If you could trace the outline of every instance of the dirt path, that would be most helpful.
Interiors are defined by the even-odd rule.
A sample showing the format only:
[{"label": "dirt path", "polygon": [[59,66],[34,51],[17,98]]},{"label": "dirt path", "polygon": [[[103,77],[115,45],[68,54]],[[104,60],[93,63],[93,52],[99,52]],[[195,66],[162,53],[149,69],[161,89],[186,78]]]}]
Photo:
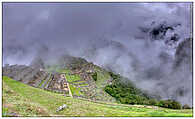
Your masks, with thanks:
[{"label": "dirt path", "polygon": [[89,101],[94,103],[108,105],[113,106],[117,106],[130,107],[142,108],[146,108],[159,109],[163,109],[157,106],[143,105],[135,105],[121,104],[116,104],[102,101],[96,101],[84,98],[78,97],[76,98],[78,99],[86,101]]},{"label": "dirt path", "polygon": [[65,74],[61,74],[61,78],[66,81],[67,87],[69,91],[69,96],[73,98],[72,93],[70,89],[70,87],[68,81],[65,79],[67,79]]}]

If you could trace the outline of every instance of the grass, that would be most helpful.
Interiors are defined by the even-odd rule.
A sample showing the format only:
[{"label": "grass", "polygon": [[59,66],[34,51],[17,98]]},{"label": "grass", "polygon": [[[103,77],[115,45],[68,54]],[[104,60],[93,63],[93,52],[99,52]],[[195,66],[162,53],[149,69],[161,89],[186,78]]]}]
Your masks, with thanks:
[{"label": "grass", "polygon": [[106,80],[110,79],[111,78],[109,74],[110,73],[108,73],[104,71],[102,71],[98,69],[96,69],[97,75],[97,79],[96,84],[98,87],[102,87],[102,84],[106,82]]},{"label": "grass", "polygon": [[49,79],[46,83],[44,87],[48,86],[49,82],[52,80],[52,76],[53,75],[49,74]]},{"label": "grass", "polygon": [[80,80],[82,81],[72,82],[71,84],[75,85],[84,86],[88,86],[89,85],[86,81]]},{"label": "grass", "polygon": [[60,69],[55,72],[65,73],[66,75],[67,81],[71,83],[72,82],[78,81],[81,80],[80,76],[77,74],[71,74],[71,71],[67,69]]},{"label": "grass", "polygon": [[[51,79],[51,74],[50,72],[49,76],[46,77],[45,78],[41,83],[39,88],[43,88],[44,89],[47,85],[48,83]],[[48,81],[47,79],[49,77]]]},{"label": "grass", "polygon": [[[68,97],[64,97],[59,94],[54,93],[50,92],[37,88],[31,87],[27,85],[11,79],[5,76],[3,76],[3,112],[3,116],[13,116],[13,114],[16,116],[77,116],[107,116],[105,117],[112,116],[122,116],[126,117],[128,116],[133,117],[148,116],[146,117],[155,116],[172,116],[170,117],[181,116],[192,117],[192,109],[178,110],[169,109],[157,107],[158,108],[154,108],[150,106],[142,107],[144,106],[134,105],[130,105],[111,103],[107,103],[103,102],[101,103],[97,102],[93,102],[85,100]],[[67,108],[59,112],[56,112],[56,109],[63,104],[67,104]]]},{"label": "grass", "polygon": [[41,88],[42,84],[44,83],[45,79],[43,79],[39,85],[38,87]]},{"label": "grass", "polygon": [[73,82],[81,80],[80,76],[77,74],[73,74],[75,75],[66,75],[67,81],[69,82]]},{"label": "grass", "polygon": [[[41,88],[41,87],[46,80],[47,79],[47,75],[41,82],[38,87]],[[49,75],[51,75],[50,73]]]},{"label": "grass", "polygon": [[71,83],[75,84],[79,84],[86,83],[86,81],[82,80],[81,81],[73,82]]},{"label": "grass", "polygon": [[98,96],[97,98],[100,100],[115,102],[116,102],[115,98],[110,96],[109,94],[104,91],[104,88],[107,84],[108,86],[107,81],[111,78],[109,73],[106,71],[105,71],[98,67],[95,67],[95,71],[97,74],[97,80],[95,81],[96,87],[96,92]]},{"label": "grass", "polygon": [[74,94],[72,95],[80,96],[81,95],[80,92],[80,88],[76,88],[74,85],[70,84],[69,84],[71,92]]},{"label": "grass", "polygon": [[83,84],[79,84],[79,86],[88,86],[88,84],[86,83],[81,83]]}]

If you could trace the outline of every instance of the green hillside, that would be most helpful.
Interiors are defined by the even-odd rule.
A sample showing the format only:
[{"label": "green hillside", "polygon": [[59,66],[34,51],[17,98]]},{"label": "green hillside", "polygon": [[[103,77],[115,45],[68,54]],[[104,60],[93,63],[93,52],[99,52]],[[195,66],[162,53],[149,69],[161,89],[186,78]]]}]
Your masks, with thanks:
[{"label": "green hillside", "polygon": [[[5,76],[3,76],[3,113],[2,111],[3,116],[132,116],[130,117],[149,116],[187,116],[192,117],[192,109],[178,110],[176,110],[164,108],[152,106],[134,105],[119,104],[113,103],[98,102],[93,102],[86,100],[77,98],[63,97],[62,94],[58,94],[50,92],[37,88],[32,87],[11,79]],[[57,112],[56,111],[57,108],[65,103],[68,106],[64,110]]]}]

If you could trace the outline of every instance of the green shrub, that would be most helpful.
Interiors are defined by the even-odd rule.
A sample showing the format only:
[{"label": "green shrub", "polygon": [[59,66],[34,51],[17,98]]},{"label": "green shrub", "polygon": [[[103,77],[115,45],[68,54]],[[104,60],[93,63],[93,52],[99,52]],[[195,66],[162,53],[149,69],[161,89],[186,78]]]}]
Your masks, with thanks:
[{"label": "green shrub", "polygon": [[92,77],[94,81],[97,81],[97,73],[96,72],[92,74]]},{"label": "green shrub", "polygon": [[180,103],[176,101],[172,101],[172,103],[171,107],[168,108],[177,109],[181,109],[182,107]]},{"label": "green shrub", "polygon": [[119,73],[118,75],[117,75],[112,72],[108,72],[113,79],[119,79],[120,77]]},{"label": "green shrub", "polygon": [[162,100],[160,100],[157,105],[161,107],[165,106],[164,105],[164,101]]},{"label": "green shrub", "polygon": [[158,101],[150,96],[145,92],[135,87],[135,86],[131,81],[127,80],[123,80],[124,78],[119,75],[117,75],[111,72],[109,72],[111,77],[114,79],[111,85],[107,85],[104,90],[109,94],[114,97],[120,102],[124,104],[134,104],[153,105],[168,108],[177,109],[181,109],[181,104],[173,100],[162,100]]},{"label": "green shrub", "polygon": [[113,90],[110,86],[106,86],[104,89],[106,92],[112,96],[113,96]]},{"label": "green shrub", "polygon": [[146,104],[143,102],[147,102],[144,100],[148,100],[148,98],[147,94],[145,94],[140,90],[135,87],[133,83],[129,81],[125,82],[121,82],[121,78],[123,78],[119,76],[121,75],[116,75],[112,73],[110,73],[112,77],[113,76],[114,77],[111,85],[107,85],[104,89],[107,93],[116,98],[116,100],[117,100],[124,104]]},{"label": "green shrub", "polygon": [[176,109],[181,109],[181,104],[179,102],[172,100],[160,100],[158,104],[158,106],[167,108]]},{"label": "green shrub", "polygon": [[150,99],[148,102],[149,105],[157,105],[158,101],[155,99]]}]

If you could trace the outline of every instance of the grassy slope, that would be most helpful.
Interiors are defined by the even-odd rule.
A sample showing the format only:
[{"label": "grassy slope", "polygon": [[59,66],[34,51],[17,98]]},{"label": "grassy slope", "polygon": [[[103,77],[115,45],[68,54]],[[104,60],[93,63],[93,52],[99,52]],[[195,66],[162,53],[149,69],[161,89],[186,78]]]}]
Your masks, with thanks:
[{"label": "grassy slope", "polygon": [[[112,103],[97,103],[83,100],[79,99],[75,99],[68,97],[64,97],[59,94],[57,94],[40,89],[32,87],[8,78],[4,76],[3,79],[3,116],[7,116],[5,115],[13,112],[17,114],[15,115],[22,116],[192,116],[192,111],[191,109],[185,110],[176,110],[161,108],[155,108],[139,106],[133,105],[135,106],[129,105],[120,104]],[[55,112],[58,107],[62,105],[63,104],[67,104],[68,107],[62,111],[58,112]]]},{"label": "grassy slope", "polygon": [[108,100],[108,98],[110,102],[116,102],[115,98],[111,96],[107,93],[104,91],[104,87],[107,85],[107,81],[111,78],[108,72],[105,71],[97,67],[96,66],[95,70],[97,73],[97,81],[95,81],[97,89],[96,91],[98,95],[98,96],[100,99],[101,101],[103,99]]}]

